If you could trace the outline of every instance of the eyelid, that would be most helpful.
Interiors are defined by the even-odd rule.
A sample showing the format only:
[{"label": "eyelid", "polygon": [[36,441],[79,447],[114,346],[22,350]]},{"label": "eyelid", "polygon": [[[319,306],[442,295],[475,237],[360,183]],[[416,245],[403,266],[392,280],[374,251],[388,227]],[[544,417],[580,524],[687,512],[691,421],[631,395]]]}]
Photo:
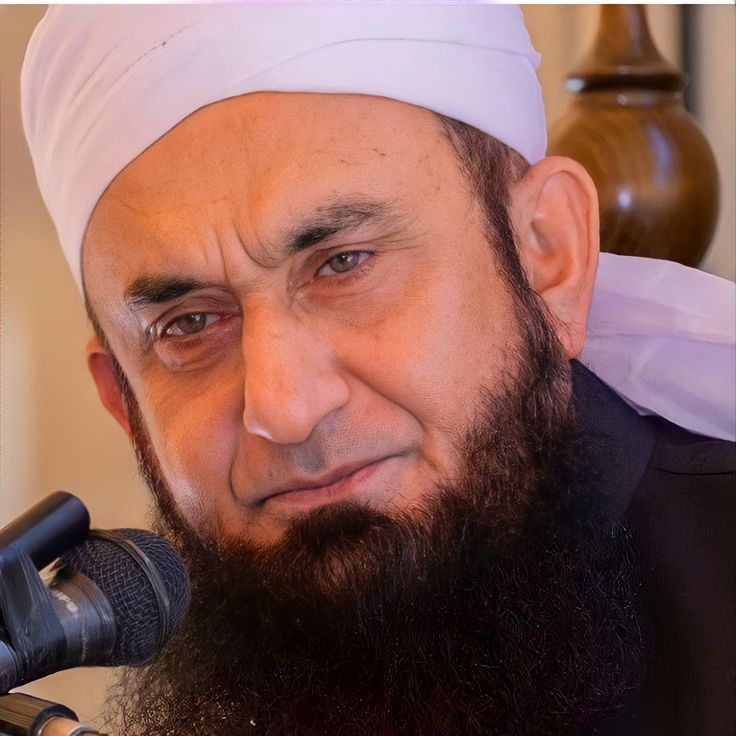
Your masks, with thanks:
[{"label": "eyelid", "polygon": [[[188,311],[182,313],[167,320],[160,320],[154,323],[155,331],[154,340],[173,339],[191,337],[197,336],[203,332],[215,322],[221,321],[226,316],[214,312],[194,311]],[[205,315],[205,324],[203,328],[196,332],[189,334],[184,333],[180,335],[174,334],[164,334],[178,321],[190,315]],[[207,322],[207,318],[212,316],[216,317],[215,321]]]},{"label": "eyelid", "polygon": [[320,277],[320,272],[328,265],[330,261],[342,255],[349,254],[361,254],[367,256],[358,262],[354,268],[344,272],[335,272],[333,275],[337,277],[347,277],[351,274],[356,272],[365,262],[375,255],[375,252],[361,248],[343,248],[332,253],[325,259],[321,260],[321,264],[317,270],[315,275]]},{"label": "eyelid", "polygon": [[[219,317],[218,322],[238,314],[239,310],[231,308],[225,308],[222,303],[214,303],[210,300],[205,299],[192,304],[179,304],[167,310],[143,329],[147,338],[152,344],[165,338],[174,339],[187,337],[183,335],[167,336],[163,334],[175,321],[188,315],[201,314],[208,316],[215,315]],[[200,334],[211,325],[207,325],[200,333],[193,333],[192,337]]]}]

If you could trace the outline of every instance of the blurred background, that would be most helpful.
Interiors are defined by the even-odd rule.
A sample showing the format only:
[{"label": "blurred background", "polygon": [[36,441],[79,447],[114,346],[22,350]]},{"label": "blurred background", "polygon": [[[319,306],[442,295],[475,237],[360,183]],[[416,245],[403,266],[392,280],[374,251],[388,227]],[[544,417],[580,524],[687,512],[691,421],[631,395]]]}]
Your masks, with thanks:
[{"label": "blurred background", "polygon": [[[46,10],[44,5],[0,6],[0,195],[0,527],[53,490],[64,489],[79,495],[89,507],[95,527],[146,526],[148,499],[124,435],[100,406],[83,358],[84,345],[91,334],[80,297],[57,243],[54,229],[41,200],[22,132],[19,108],[19,77],[24,51],[31,32]],[[685,101],[711,143],[719,169],[721,186],[720,217],[714,240],[701,267],[732,280],[735,272],[734,233],[735,50],[736,7],[732,6],[654,6],[647,10],[654,39],[663,55],[687,72],[691,80]],[[569,100],[563,78],[592,43],[599,12],[598,6],[525,6],[524,12],[532,39],[543,58],[540,74],[549,124],[562,115]],[[94,719],[100,711],[110,674],[105,670],[79,670],[55,675],[23,689],[74,708],[81,718]]]}]

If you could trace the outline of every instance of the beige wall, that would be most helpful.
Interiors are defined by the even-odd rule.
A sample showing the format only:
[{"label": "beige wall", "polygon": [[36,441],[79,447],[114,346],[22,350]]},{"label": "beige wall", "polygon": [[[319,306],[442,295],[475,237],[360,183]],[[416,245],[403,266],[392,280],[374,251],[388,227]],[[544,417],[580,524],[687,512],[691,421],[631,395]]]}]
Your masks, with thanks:
[{"label": "beige wall", "polygon": [[[79,495],[86,503],[96,526],[107,528],[145,525],[146,494],[137,478],[135,465],[123,434],[100,406],[86,370],[82,351],[89,334],[81,300],[56,241],[55,230],[43,206],[20,127],[18,80],[22,58],[30,32],[46,10],[43,6],[1,6],[0,11],[0,58],[2,103],[1,152],[2,193],[0,355],[0,523],[5,523],[53,490],[64,489]],[[93,718],[104,696],[107,670],[78,670],[53,676],[25,690],[77,709],[80,716]]]},{"label": "beige wall", "polygon": [[[0,68],[2,72],[2,216],[0,347],[0,523],[6,522],[51,491],[60,488],[78,493],[90,507],[95,526],[110,527],[144,524],[147,500],[123,435],[100,407],[84,366],[83,347],[89,334],[81,301],[55,241],[55,233],[38,194],[20,126],[18,106],[18,79],[22,55],[30,32],[45,10],[42,6],[0,6]],[[707,78],[696,81],[704,103],[703,124],[715,148],[724,190],[721,224],[705,265],[708,270],[733,278],[734,268],[734,6],[720,6],[701,8],[707,53],[702,62]],[[593,6],[527,6],[525,13],[532,37],[545,58],[540,72],[550,121],[561,115],[566,103],[562,77],[590,40],[598,11]],[[81,716],[93,718],[102,700],[106,679],[102,671],[79,671],[57,675],[27,689],[78,709]],[[677,11],[665,5],[649,9],[655,35],[664,53],[678,61]]]}]

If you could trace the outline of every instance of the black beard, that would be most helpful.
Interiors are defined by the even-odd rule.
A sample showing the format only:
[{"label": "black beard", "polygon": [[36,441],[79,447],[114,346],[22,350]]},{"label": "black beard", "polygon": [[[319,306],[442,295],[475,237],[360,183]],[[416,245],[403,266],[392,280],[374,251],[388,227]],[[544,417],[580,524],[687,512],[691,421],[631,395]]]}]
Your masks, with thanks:
[{"label": "black beard", "polygon": [[177,542],[190,568],[194,598],[184,626],[152,666],[123,674],[111,710],[127,736],[268,734],[282,736],[475,734],[513,736],[576,734],[620,710],[639,685],[643,658],[642,639],[634,606],[635,566],[628,533],[597,492],[601,452],[577,431],[570,400],[570,367],[545,329],[529,335],[513,380],[499,395],[483,397],[477,422],[462,441],[466,472],[452,487],[440,488],[420,511],[393,517],[353,504],[336,504],[319,509],[293,524],[281,542],[267,550],[200,539],[176,512],[132,403],[141,466],[159,502],[161,529]]}]

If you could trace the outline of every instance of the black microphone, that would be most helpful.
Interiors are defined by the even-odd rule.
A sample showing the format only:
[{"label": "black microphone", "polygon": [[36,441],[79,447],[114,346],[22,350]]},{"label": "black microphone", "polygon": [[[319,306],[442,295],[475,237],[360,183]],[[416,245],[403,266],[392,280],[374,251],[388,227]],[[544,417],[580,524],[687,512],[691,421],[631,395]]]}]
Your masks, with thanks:
[{"label": "black microphone", "polygon": [[12,544],[25,551],[39,570],[47,566],[74,545],[82,543],[89,533],[90,520],[88,510],[80,500],[71,494],[62,491],[58,491],[45,498],[0,530],[0,550],[7,548]]},{"label": "black microphone", "polygon": [[142,530],[122,529],[111,531],[93,530],[84,544],[71,548],[57,563],[55,578],[48,588],[42,583],[28,554],[14,545],[0,551],[0,570],[7,573],[0,582],[0,601],[5,620],[0,632],[0,693],[58,671],[79,666],[143,665],[153,659],[183,619],[189,602],[188,578],[181,558],[169,543],[157,535]]}]

